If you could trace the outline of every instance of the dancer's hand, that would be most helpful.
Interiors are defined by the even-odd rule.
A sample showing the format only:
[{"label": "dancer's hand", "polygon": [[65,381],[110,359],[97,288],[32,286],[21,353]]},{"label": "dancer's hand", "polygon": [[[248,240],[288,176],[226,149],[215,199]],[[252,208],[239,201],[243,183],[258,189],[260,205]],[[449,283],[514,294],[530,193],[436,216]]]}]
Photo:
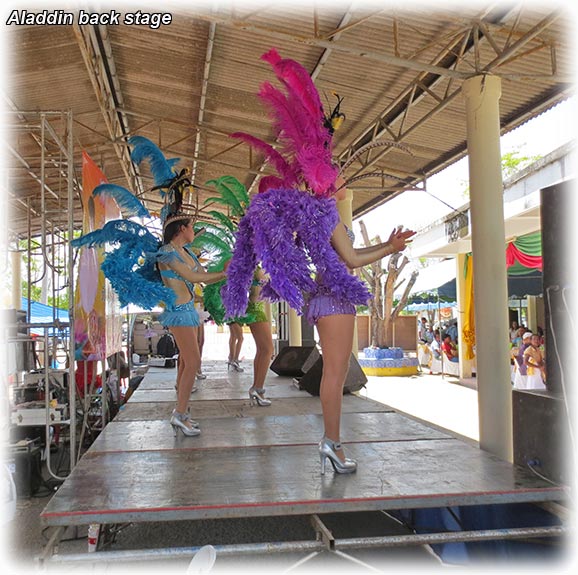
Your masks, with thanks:
[{"label": "dancer's hand", "polygon": [[411,241],[407,241],[417,233],[411,230],[403,230],[401,226],[394,229],[391,233],[387,243],[389,243],[396,252],[403,251],[409,242]]}]

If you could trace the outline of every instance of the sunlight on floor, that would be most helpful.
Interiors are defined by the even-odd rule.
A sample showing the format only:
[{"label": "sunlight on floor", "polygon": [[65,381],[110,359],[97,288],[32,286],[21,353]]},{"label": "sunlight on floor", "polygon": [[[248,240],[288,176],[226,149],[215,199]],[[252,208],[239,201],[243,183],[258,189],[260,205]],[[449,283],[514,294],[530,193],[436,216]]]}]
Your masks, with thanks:
[{"label": "sunlight on floor", "polygon": [[368,384],[359,394],[385,404],[396,410],[473,440],[479,441],[477,391],[460,385],[438,375],[423,375],[404,377],[382,377],[372,376],[368,377]]}]

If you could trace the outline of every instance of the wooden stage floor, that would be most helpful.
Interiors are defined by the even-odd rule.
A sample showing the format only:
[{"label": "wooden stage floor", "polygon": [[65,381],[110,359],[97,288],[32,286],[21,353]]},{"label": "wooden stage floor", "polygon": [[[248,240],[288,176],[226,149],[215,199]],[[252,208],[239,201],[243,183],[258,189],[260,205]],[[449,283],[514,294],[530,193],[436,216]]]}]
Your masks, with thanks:
[{"label": "wooden stage floor", "polygon": [[226,362],[210,362],[205,367],[208,378],[196,384],[200,389],[191,396],[191,415],[200,423],[202,434],[197,437],[174,436],[168,420],[175,403],[174,369],[152,368],[128,403],[98,437],[40,515],[45,526],[72,526],[76,525],[294,515],[505,503],[544,502],[564,499],[564,489],[549,484],[527,470],[513,466],[469,444],[399,414],[382,404],[354,395],[343,396],[342,440],[349,455],[359,461],[357,474],[336,476],[331,467],[321,477],[317,444],[323,432],[320,400],[293,386],[291,378],[268,374],[267,393],[274,403],[269,407],[250,406],[246,390],[251,386],[251,366],[242,374],[226,371]]}]

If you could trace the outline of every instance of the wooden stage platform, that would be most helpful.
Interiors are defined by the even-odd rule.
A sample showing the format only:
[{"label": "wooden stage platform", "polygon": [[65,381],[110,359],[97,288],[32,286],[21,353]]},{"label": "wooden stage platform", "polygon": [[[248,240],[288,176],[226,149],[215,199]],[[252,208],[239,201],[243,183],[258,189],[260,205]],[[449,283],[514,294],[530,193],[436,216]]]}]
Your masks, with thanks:
[{"label": "wooden stage platform", "polygon": [[191,395],[191,416],[200,423],[202,434],[197,437],[174,436],[168,420],[176,399],[174,369],[152,368],[128,403],[99,436],[40,515],[45,525],[57,527],[102,524],[299,515],[508,503],[563,501],[564,490],[458,439],[399,414],[383,405],[356,395],[343,396],[342,439],[348,455],[359,461],[356,474],[338,476],[329,465],[326,475],[321,477],[317,444],[323,433],[320,399],[294,387],[292,379],[269,373],[266,393],[273,402],[270,407],[249,406],[247,391],[251,384],[251,365],[245,373],[226,372],[226,362],[211,362],[204,367],[208,379],[196,382],[199,390]]}]

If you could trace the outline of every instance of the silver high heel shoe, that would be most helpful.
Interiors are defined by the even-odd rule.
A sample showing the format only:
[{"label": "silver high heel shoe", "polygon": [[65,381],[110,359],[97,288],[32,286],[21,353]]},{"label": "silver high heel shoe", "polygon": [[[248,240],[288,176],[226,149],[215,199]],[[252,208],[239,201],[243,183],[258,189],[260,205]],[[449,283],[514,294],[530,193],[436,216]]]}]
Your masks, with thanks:
[{"label": "silver high heel shoe", "polygon": [[327,458],[330,461],[336,473],[343,474],[354,473],[357,468],[357,463],[355,460],[346,458],[343,462],[335,452],[342,448],[341,444],[333,441],[325,437],[319,442],[319,449],[321,468],[321,475],[325,475],[325,465]]},{"label": "silver high heel shoe", "polygon": [[[201,431],[197,422],[193,421],[190,417],[189,413],[180,413],[175,410],[173,410],[170,421],[175,436],[176,438],[179,428],[185,436],[196,436],[200,435]],[[190,427],[185,423],[190,421],[191,427]]]},{"label": "silver high heel shoe", "polygon": [[256,403],[260,406],[270,406],[272,402],[268,399],[263,396],[265,392],[263,388],[259,389],[253,387],[249,389],[249,393],[250,405],[252,406]]},{"label": "silver high heel shoe", "polygon": [[[199,390],[197,386],[193,386],[191,389],[191,394]],[[179,386],[175,385],[175,390],[178,394],[178,387]]]},{"label": "silver high heel shoe", "polygon": [[231,368],[234,371],[241,373],[245,371],[239,364],[237,360],[230,360],[227,362],[228,368],[228,372]]}]

